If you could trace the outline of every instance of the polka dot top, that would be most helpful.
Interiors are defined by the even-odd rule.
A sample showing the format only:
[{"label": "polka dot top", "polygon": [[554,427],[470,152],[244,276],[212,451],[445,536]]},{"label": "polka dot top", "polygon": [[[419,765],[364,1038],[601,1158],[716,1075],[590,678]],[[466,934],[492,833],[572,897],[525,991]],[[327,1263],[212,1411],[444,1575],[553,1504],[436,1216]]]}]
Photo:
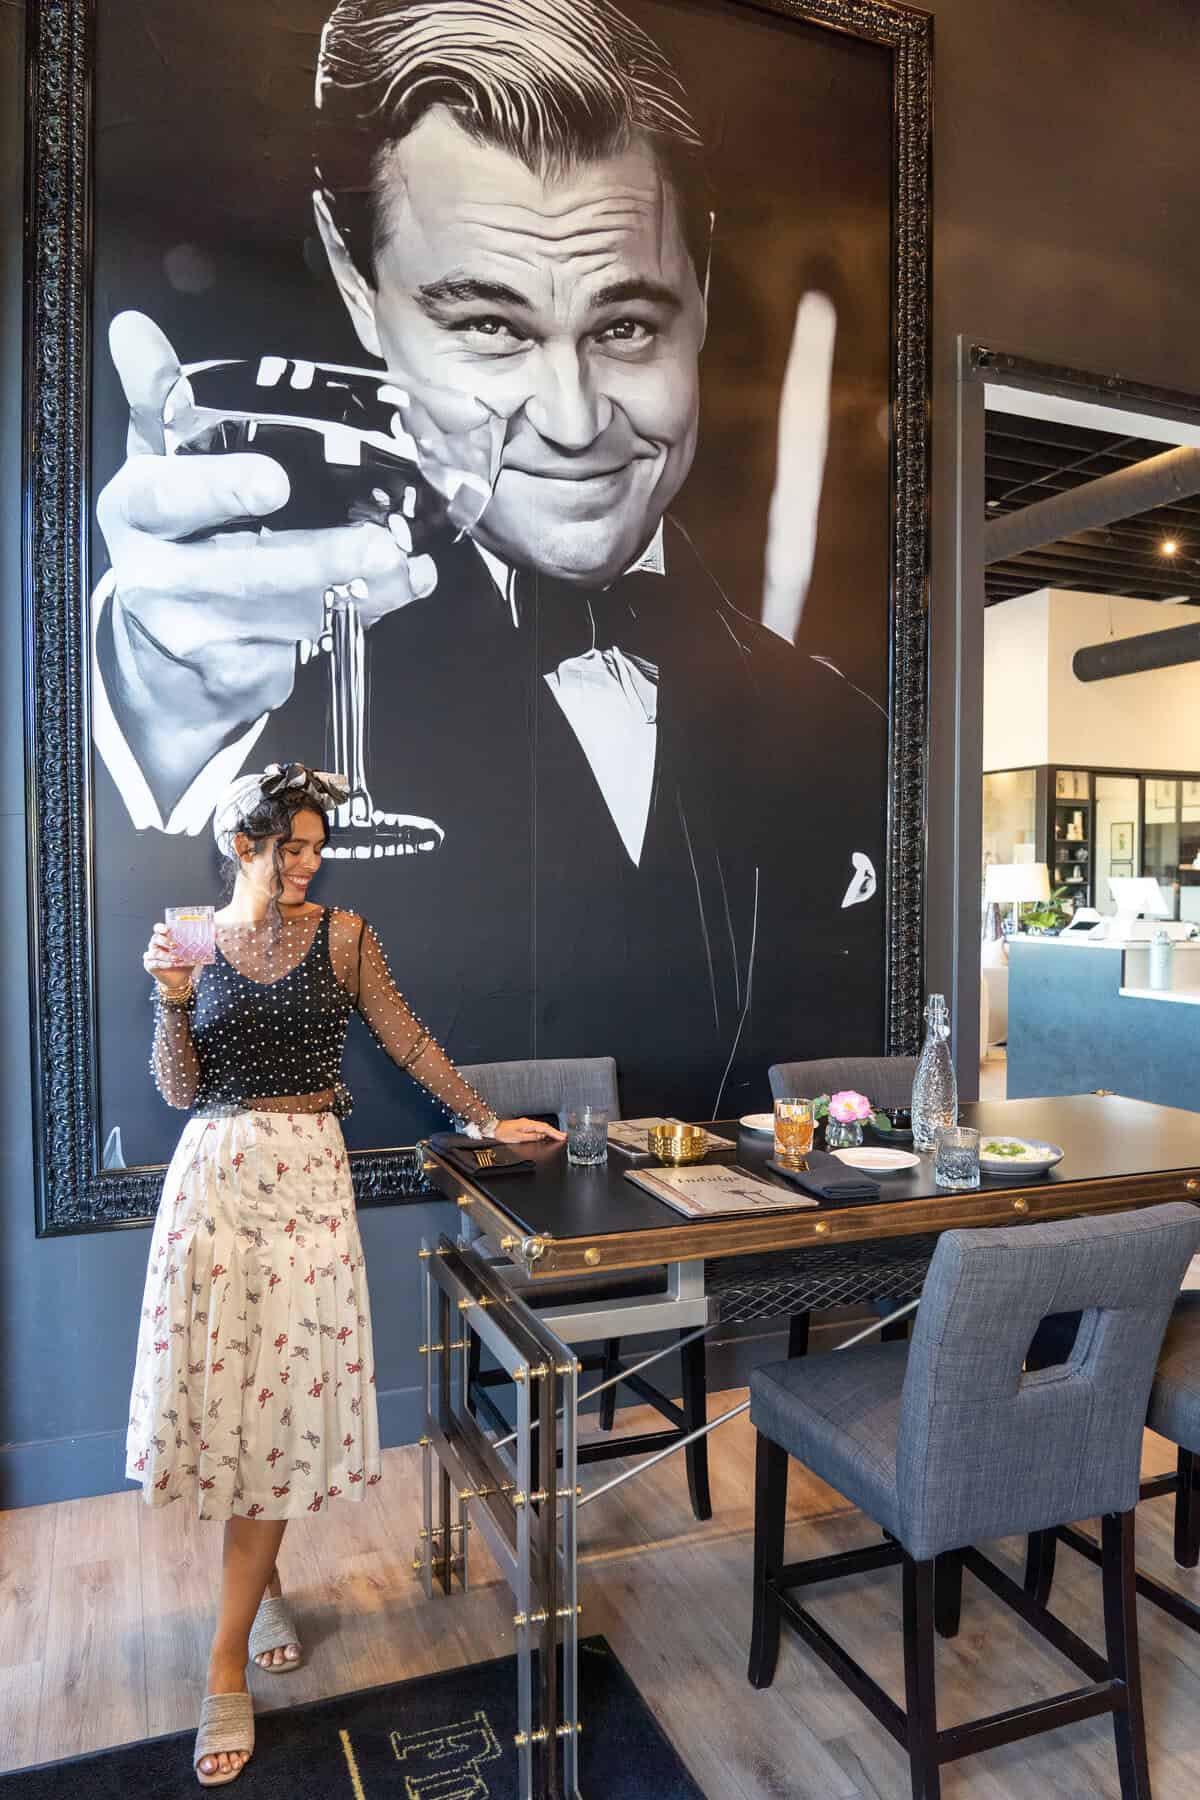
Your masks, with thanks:
[{"label": "polka dot top", "polygon": [[333,1110],[345,1117],[352,1105],[341,1074],[349,1015],[356,1009],[383,1050],[439,1101],[451,1116],[484,1125],[491,1110],[460,1074],[395,988],[384,953],[372,928],[358,915],[333,908],[282,919],[216,926],[216,962],[198,972],[194,1000],[188,1008],[159,1005],[150,1067],[160,1092],[171,1106],[203,1112],[250,1106],[298,1111]]}]

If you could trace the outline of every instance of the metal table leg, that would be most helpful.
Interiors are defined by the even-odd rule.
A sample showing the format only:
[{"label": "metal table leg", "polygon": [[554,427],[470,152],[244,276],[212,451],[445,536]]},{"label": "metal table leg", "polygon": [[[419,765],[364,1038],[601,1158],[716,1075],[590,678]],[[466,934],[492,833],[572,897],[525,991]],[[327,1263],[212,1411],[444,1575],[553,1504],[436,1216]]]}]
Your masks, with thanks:
[{"label": "metal table leg", "polygon": [[[426,1336],[426,1513],[432,1512],[433,1461],[436,1457],[442,1521],[429,1524],[417,1565],[431,1593],[435,1544],[440,1585],[449,1593],[456,1571],[465,1581],[467,1530],[477,1523],[514,1595],[518,1674],[518,1790],[522,1800],[578,1800],[578,1617],[575,1520],[578,1443],[578,1365],[573,1353],[469,1247],[442,1239],[435,1248],[424,1247]],[[477,1336],[515,1384],[517,1427],[501,1440],[487,1435],[471,1411],[468,1375],[471,1336]],[[458,1499],[461,1556],[455,1558],[450,1520],[452,1488]],[[562,1478],[556,1419],[562,1417]],[[436,1380],[431,1365],[441,1356]]]},{"label": "metal table leg", "polygon": [[[433,1459],[432,1443],[427,1428],[421,1439],[422,1459],[422,1523],[418,1549],[418,1565],[426,1598],[431,1600],[433,1589],[433,1505],[432,1501]],[[420,1254],[422,1261],[422,1303],[423,1343],[426,1348],[424,1367],[425,1413],[427,1422],[433,1411],[433,1372],[434,1358],[428,1353],[428,1346],[433,1340],[434,1287],[429,1266],[433,1251],[423,1242]]]},{"label": "metal table leg", "polygon": [[[450,1594],[452,1579],[451,1496],[450,1475],[443,1463],[439,1470],[438,1497],[438,1577],[444,1594]],[[438,1378],[441,1417],[449,1417],[451,1412],[452,1342],[450,1299],[443,1289],[438,1293],[438,1340],[443,1349],[438,1361]]]}]

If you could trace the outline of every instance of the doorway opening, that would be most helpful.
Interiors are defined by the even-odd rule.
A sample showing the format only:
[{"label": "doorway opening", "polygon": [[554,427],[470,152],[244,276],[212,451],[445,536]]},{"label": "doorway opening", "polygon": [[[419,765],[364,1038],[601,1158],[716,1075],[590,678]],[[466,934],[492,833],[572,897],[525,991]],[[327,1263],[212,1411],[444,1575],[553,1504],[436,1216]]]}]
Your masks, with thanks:
[{"label": "doorway opening", "polygon": [[[965,342],[960,346],[959,527],[958,1007],[960,1079],[972,1080],[977,1016],[979,1091],[984,1098],[1021,1097],[1045,1089],[1045,1060],[1024,1054],[1030,1032],[1046,1034],[1047,1019],[1028,1016],[1031,979],[1063,965],[1028,961],[1028,945],[1123,947],[1119,991],[1142,975],[1153,938],[1200,939],[1200,397],[1031,362]],[[1194,957],[1173,958],[1176,982],[1184,961],[1200,995],[1200,941]],[[1063,1067],[1082,1065],[1063,1045]]]}]

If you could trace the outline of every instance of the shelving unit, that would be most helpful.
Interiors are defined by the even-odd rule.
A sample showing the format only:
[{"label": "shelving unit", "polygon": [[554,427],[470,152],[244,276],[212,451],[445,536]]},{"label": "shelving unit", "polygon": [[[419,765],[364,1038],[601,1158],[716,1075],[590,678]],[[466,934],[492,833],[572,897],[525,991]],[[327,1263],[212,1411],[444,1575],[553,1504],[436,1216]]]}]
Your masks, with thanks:
[{"label": "shelving unit", "polygon": [[[1052,852],[1048,858],[1052,891],[1066,886],[1072,907],[1092,905],[1094,842],[1094,792],[1091,772],[1084,770],[1051,770],[1047,785],[1050,801],[1047,837]],[[1082,795],[1074,791],[1081,785],[1086,789]],[[1065,786],[1073,790],[1065,794],[1059,791]]]},{"label": "shelving unit", "polygon": [[[1067,888],[1066,907],[1093,906],[1109,912],[1108,879],[1119,874],[1152,876],[1174,900],[1174,917],[1200,923],[1200,872],[1194,859],[1200,852],[1200,771],[1150,771],[1053,764],[989,772],[984,777],[985,842],[989,835],[989,803],[1002,824],[1001,846],[989,853],[992,860],[1036,860],[1047,864],[1052,891]],[[1119,803],[1113,787],[1127,785],[1131,791]],[[989,802],[989,781],[998,784]]]}]

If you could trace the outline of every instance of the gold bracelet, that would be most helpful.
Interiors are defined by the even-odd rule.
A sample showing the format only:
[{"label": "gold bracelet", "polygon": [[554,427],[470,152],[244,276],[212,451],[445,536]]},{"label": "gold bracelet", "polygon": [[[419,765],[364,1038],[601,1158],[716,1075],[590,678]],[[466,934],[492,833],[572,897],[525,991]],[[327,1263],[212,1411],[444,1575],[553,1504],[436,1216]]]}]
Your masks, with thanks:
[{"label": "gold bracelet", "polygon": [[190,1006],[195,994],[194,983],[190,977],[186,988],[175,994],[155,978],[158,1002],[165,1007],[182,1010]]}]

